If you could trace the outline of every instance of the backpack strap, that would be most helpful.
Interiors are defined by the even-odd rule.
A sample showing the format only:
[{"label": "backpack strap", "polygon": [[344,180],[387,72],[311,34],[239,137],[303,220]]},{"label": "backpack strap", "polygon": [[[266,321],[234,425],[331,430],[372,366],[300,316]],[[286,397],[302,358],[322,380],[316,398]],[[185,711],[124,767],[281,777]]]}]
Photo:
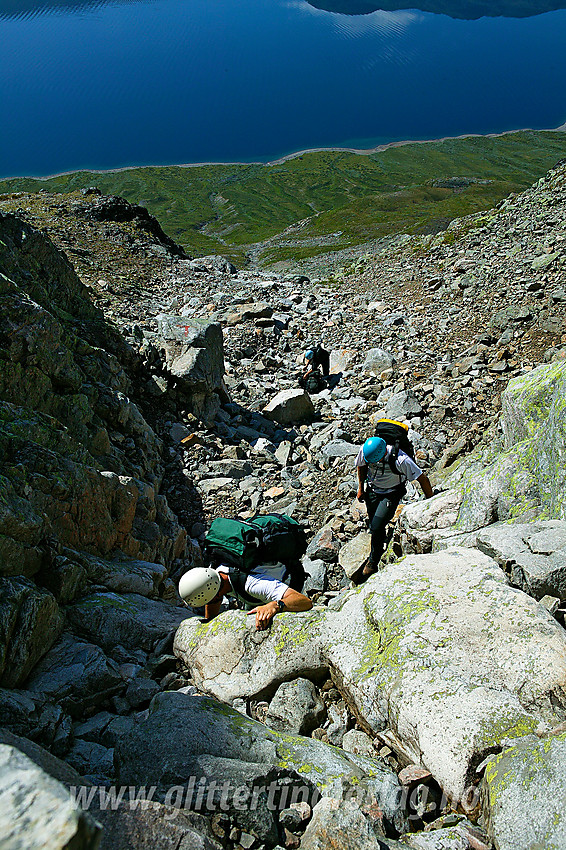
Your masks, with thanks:
[{"label": "backpack strap", "polygon": [[382,474],[385,472],[385,463],[387,462],[393,474],[394,474],[400,478],[400,485],[404,485],[406,478],[398,469],[396,463],[398,459],[400,448],[400,441],[396,440],[391,446],[391,451],[387,452],[383,459]]},{"label": "backpack strap", "polygon": [[245,589],[245,585],[248,574],[236,566],[230,565],[229,568],[229,578],[232,589],[238,601],[245,606],[246,604],[258,605],[262,604],[261,601],[250,595]]}]

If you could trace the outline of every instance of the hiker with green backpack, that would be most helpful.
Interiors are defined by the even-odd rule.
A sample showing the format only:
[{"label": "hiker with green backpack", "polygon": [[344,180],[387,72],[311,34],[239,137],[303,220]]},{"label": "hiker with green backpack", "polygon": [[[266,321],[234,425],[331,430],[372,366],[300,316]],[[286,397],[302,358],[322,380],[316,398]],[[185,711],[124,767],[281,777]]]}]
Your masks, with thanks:
[{"label": "hiker with green backpack", "polygon": [[357,500],[366,502],[371,538],[371,550],[369,560],[353,578],[355,584],[361,584],[376,572],[385,549],[386,533],[386,526],[393,518],[400,502],[406,491],[406,482],[413,481],[418,482],[426,498],[433,497],[433,491],[428,477],[414,461],[414,449],[408,437],[408,425],[392,420],[381,420],[377,423],[374,436],[366,440],[357,455],[356,462],[358,481]]},{"label": "hiker with green backpack", "polygon": [[256,615],[255,623],[258,630],[267,629],[277,613],[285,611],[299,612],[312,609],[312,601],[301,592],[306,576],[300,560],[306,549],[306,537],[301,526],[290,517],[279,513],[255,517],[249,521],[234,519],[218,518],[213,521],[205,539],[205,550],[210,562],[210,567],[193,568],[183,575],[179,584],[179,594],[190,607],[205,607],[205,619],[210,620],[220,613],[223,597],[234,596],[241,607]]}]

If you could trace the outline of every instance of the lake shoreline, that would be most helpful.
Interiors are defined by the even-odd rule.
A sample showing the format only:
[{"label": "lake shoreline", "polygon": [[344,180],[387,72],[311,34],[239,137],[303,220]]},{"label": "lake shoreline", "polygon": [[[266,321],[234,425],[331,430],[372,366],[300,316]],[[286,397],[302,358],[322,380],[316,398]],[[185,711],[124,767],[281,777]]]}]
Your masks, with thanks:
[{"label": "lake shoreline", "polygon": [[215,166],[258,165],[269,167],[280,165],[288,161],[299,158],[304,155],[313,153],[336,152],[350,153],[362,156],[380,153],[390,148],[401,147],[409,145],[423,145],[455,140],[462,140],[472,138],[499,138],[517,133],[534,132],[548,133],[557,132],[566,132],[566,122],[556,128],[535,130],[531,128],[525,128],[485,134],[475,133],[466,133],[461,135],[419,140],[401,140],[390,142],[366,149],[362,149],[346,147],[326,147],[305,149],[290,153],[271,161],[212,161],[188,163],[176,163],[165,165],[135,165],[106,169],[93,169],[81,168],[53,174],[46,176],[28,176],[0,177],[2,181],[9,180],[30,179],[45,181],[84,172],[90,174],[109,174],[148,168],[194,168]]}]

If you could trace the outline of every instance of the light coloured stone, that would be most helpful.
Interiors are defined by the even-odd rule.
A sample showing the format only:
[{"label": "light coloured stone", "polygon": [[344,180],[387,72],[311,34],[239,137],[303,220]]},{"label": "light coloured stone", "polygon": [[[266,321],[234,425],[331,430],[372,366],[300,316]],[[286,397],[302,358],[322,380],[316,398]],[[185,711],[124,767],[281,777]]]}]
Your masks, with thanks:
[{"label": "light coloured stone", "polygon": [[439,529],[451,529],[458,517],[458,513],[462,500],[462,493],[455,489],[445,491],[427,500],[413,503],[405,506],[400,516],[399,524],[407,550],[417,553],[425,553],[431,551],[436,534]]},{"label": "light coloured stone", "polygon": [[289,389],[279,392],[263,409],[263,414],[269,419],[277,422],[283,425],[287,425],[295,423],[312,421],[315,415],[315,411],[309,395],[303,389]]},{"label": "light coloured stone", "polygon": [[510,569],[513,583],[538,600],[547,595],[566,598],[566,521],[550,520],[514,524],[504,523],[496,524],[485,529],[478,534],[476,546],[496,559],[502,566]]},{"label": "light coloured stone", "polygon": [[370,554],[371,546],[371,534],[367,532],[362,532],[342,546],[339,552],[338,561],[349,579],[356,573]]},{"label": "light coloured stone", "polygon": [[390,353],[380,348],[372,348],[367,352],[363,366],[363,370],[374,376],[378,376],[386,370],[391,368],[394,362],[394,358]]},{"label": "light coloured stone", "polygon": [[44,772],[25,755],[13,747],[5,744],[0,744],[0,825],[1,843],[3,850],[62,850],[70,846],[79,850],[97,850],[100,838],[100,826],[86,813],[81,811],[73,803],[65,787]]}]

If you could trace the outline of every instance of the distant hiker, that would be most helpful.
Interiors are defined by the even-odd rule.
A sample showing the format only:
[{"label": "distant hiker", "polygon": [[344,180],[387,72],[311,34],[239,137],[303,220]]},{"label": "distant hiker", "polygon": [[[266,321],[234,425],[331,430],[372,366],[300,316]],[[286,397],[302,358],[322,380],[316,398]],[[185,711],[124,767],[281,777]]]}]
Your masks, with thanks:
[{"label": "distant hiker", "polygon": [[[408,427],[394,421],[382,420],[378,425],[376,432],[380,431],[391,438],[389,443],[381,436],[374,436],[365,441],[356,458],[358,485],[357,499],[366,503],[371,534],[371,550],[369,560],[355,578],[356,584],[361,584],[378,569],[379,562],[384,552],[386,537],[386,526],[394,516],[401,499],[406,494],[406,481],[417,481],[426,498],[433,497],[433,492],[429,479],[411,457],[412,449],[407,437]],[[400,447],[400,443],[404,445],[406,450]]]},{"label": "distant hiker", "polygon": [[180,596],[192,607],[205,606],[205,619],[211,619],[219,614],[223,597],[228,595],[236,597],[240,607],[250,609],[256,614],[256,627],[261,630],[267,628],[277,612],[288,610],[295,612],[309,610],[312,606],[312,601],[301,593],[306,577],[301,560],[308,546],[304,529],[296,520],[284,514],[274,513],[256,516],[248,521],[225,518],[214,519],[205,538],[205,551],[210,561],[211,567],[192,569],[182,577],[179,587]]},{"label": "distant hiker", "polygon": [[305,354],[306,368],[299,380],[299,386],[312,393],[317,393],[324,389],[327,384],[323,377],[328,377],[329,373],[330,356],[329,352],[324,349],[321,344],[309,347]]},{"label": "distant hiker", "polygon": [[[245,578],[243,591],[247,608],[258,602],[249,613],[255,613],[256,629],[261,630],[268,628],[275,615],[285,611],[299,612],[312,609],[312,601],[301,593],[292,589],[283,581],[287,571],[283,564],[265,564],[254,568]],[[179,593],[186,603],[192,607],[205,606],[205,619],[210,620],[217,616],[220,612],[223,597],[233,595],[242,596],[242,590],[236,595],[232,582],[234,575],[231,567],[221,564],[216,570],[211,567],[193,568],[183,575],[179,584]]]}]

